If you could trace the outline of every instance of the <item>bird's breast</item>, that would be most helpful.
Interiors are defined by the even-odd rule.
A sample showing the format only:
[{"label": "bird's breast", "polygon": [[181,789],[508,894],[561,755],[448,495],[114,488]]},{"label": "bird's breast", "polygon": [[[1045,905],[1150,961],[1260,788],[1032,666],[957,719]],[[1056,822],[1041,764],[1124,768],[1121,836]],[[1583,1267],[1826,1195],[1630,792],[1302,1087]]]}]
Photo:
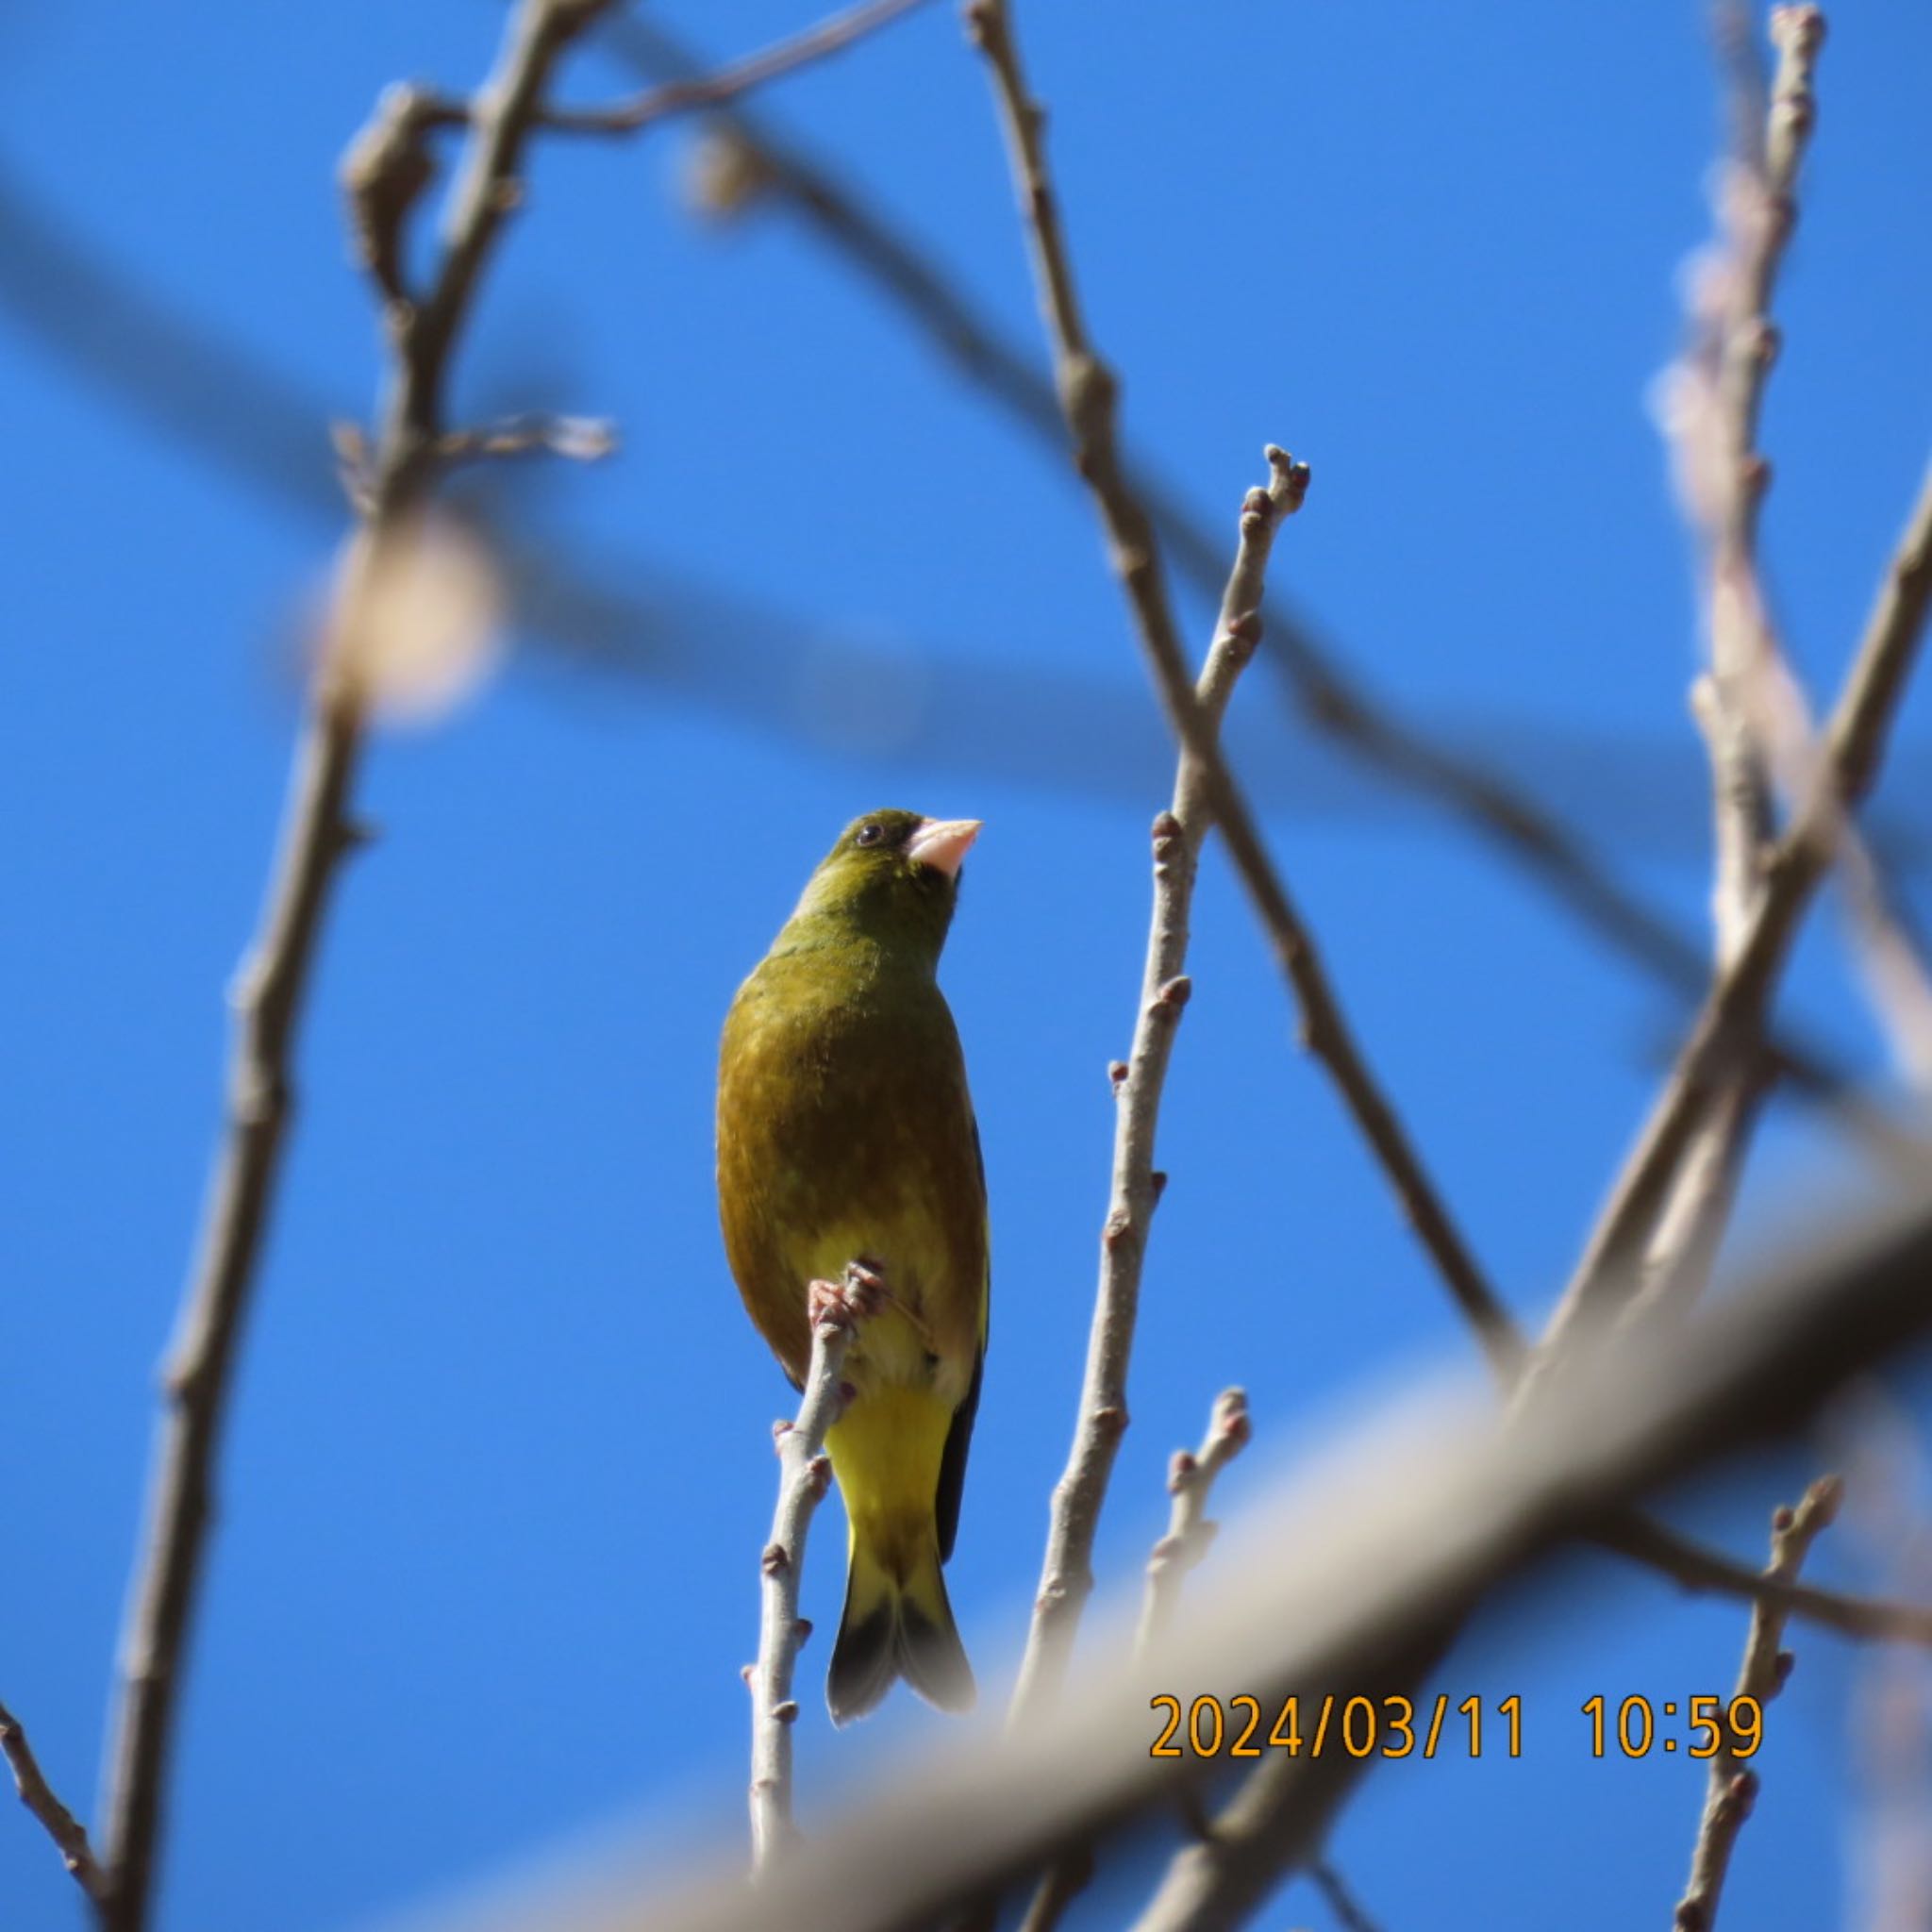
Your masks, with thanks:
[{"label": "bird's breast", "polygon": [[866,1258],[883,1273],[891,1302],[868,1324],[848,1360],[853,1380],[937,1383],[954,1402],[963,1399],[978,1347],[986,1278],[985,1208],[963,1066],[950,1015],[936,986],[850,985],[835,996],[793,961],[773,959],[743,987],[727,1021],[721,1058],[718,1127],[720,1201],[728,1257],[751,1314],[794,1377],[802,1376],[810,1343],[804,1310],[807,1285],[814,1278],[835,1279],[850,1260]]}]

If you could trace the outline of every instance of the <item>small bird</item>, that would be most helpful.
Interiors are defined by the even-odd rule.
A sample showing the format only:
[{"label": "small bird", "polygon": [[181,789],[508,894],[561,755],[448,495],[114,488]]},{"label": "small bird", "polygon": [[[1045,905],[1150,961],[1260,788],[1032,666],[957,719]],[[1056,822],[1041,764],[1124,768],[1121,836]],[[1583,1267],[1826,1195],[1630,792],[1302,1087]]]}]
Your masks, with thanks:
[{"label": "small bird", "polygon": [[808,1289],[858,1262],[883,1281],[883,1303],[860,1324],[843,1368],[849,1396],[825,1442],[849,1519],[848,1590],[826,1684],[831,1717],[841,1725],[875,1707],[899,1676],[941,1710],[970,1709],[975,1686],[941,1573],[953,1549],[988,1333],[989,1239],[983,1167],[961,1048],[935,974],[958,897],[960,865],[981,824],[883,809],[852,822],[813,874],[792,915],[735,998],[723,1029],[717,1114],[717,1185],[726,1256],[749,1314],[795,1387],[801,1387],[810,1354]]}]

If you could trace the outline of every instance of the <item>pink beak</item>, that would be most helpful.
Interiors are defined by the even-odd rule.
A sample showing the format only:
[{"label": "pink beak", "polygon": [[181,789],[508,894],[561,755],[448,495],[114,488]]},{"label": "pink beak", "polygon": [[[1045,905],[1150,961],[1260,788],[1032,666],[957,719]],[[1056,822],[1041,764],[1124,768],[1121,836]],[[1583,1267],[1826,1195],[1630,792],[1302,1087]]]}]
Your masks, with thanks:
[{"label": "pink beak", "polygon": [[908,857],[918,862],[932,866],[950,876],[955,876],[967,852],[981,830],[983,822],[974,820],[945,820],[923,819],[905,849]]}]

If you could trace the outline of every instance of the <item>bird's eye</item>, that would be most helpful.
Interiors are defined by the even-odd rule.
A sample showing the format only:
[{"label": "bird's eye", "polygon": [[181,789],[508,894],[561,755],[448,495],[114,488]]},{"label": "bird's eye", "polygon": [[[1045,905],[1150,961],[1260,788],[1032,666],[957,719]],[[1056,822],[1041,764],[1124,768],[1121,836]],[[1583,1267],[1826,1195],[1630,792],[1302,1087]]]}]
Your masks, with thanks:
[{"label": "bird's eye", "polygon": [[882,841],[884,834],[883,826],[875,822],[866,822],[858,830],[856,836],[856,843],[861,847],[874,846]]}]

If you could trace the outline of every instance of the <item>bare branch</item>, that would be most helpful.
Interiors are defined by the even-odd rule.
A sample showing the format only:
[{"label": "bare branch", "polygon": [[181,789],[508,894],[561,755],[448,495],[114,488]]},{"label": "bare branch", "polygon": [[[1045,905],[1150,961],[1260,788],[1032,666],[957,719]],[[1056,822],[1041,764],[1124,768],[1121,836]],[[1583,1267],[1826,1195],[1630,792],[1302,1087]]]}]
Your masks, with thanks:
[{"label": "bare branch", "polygon": [[1591,1531],[1591,1541],[1672,1578],[1690,1591],[1720,1594],[1744,1600],[1856,1640],[1932,1647],[1932,1606],[1855,1595],[1785,1578],[1717,1554],[1633,1509]]},{"label": "bare branch", "polygon": [[339,182],[348,205],[350,232],[356,258],[391,307],[407,310],[413,299],[406,280],[403,263],[404,230],[419,198],[434,177],[435,165],[429,150],[429,136],[439,128],[462,125],[468,118],[468,107],[410,84],[399,83],[385,89],[371,120],[353,141],[339,166]]},{"label": "bare branch", "polygon": [[725,106],[758,88],[843,51],[920,5],[924,0],[868,0],[715,74],[656,87],[617,107],[596,109],[550,108],[541,113],[541,125],[558,132],[596,135],[627,135],[674,114]]},{"label": "bare branch", "polygon": [[22,1724],[8,1707],[0,1704],[0,1751],[10,1768],[21,1802],[45,1830],[67,1869],[90,1899],[99,1903],[104,1894],[103,1875],[90,1844],[86,1828],[58,1798],[44,1776]]},{"label": "bare branch", "polygon": [[435,453],[445,466],[484,459],[547,454],[579,461],[597,461],[611,456],[619,446],[615,426],[608,419],[541,414],[512,417],[482,427],[448,433],[439,439]]},{"label": "bare branch", "polygon": [[[1128,1059],[1113,1068],[1116,1123],[1109,1205],[1102,1238],[1100,1274],[1073,1449],[1054,1494],[1042,1574],[1012,1707],[1017,1717],[1047,1698],[1065,1666],[1085,1600],[1092,1589],[1091,1547],[1121,1434],[1127,1421],[1127,1377],[1148,1233],[1161,1181],[1154,1167],[1157,1123],[1175,1029],[1191,988],[1185,974],[1191,903],[1201,847],[1209,824],[1200,760],[1182,754],[1171,806],[1153,824],[1154,897],[1138,1016]],[[1270,445],[1271,484],[1249,491],[1241,508],[1236,558],[1196,691],[1207,730],[1216,730],[1241,672],[1252,658],[1258,634],[1257,604],[1278,523],[1300,507],[1309,480],[1307,468]]]},{"label": "bare branch", "polygon": [[1716,977],[1674,1068],[1612,1191],[1551,1324],[1546,1348],[1562,1344],[1581,1321],[1595,1316],[1630,1287],[1625,1266],[1644,1242],[1697,1127],[1770,1004],[1785,958],[1834,851],[1833,829],[1868,791],[1917,652],[1932,593],[1932,467],[1928,467],[1918,499],[1880,591],[1826,732],[1824,769],[1765,864],[1762,891],[1729,966]]},{"label": "bare branch", "polygon": [[1379,1932],[1374,1924],[1356,1898],[1340,1872],[1330,1860],[1318,1858],[1310,1862],[1307,1875],[1323,1895],[1342,1932]]},{"label": "bare branch", "polygon": [[1034,1893],[1018,1932],[1055,1932],[1070,1907],[1091,1880],[1096,1861],[1091,1847],[1082,1842],[1062,1854],[1049,1866]]},{"label": "bare branch", "polygon": [[[1687,1888],[1673,1916],[1675,1932],[1711,1932],[1736,1839],[1755,1801],[1758,1780],[1728,1724],[1724,1725],[1724,1744],[1710,1760],[1707,1794]],[[1765,1574],[1781,1582],[1794,1579],[1814,1540],[1835,1518],[1844,1491],[1837,1477],[1824,1477],[1813,1483],[1795,1508],[1781,1507],[1774,1513],[1771,1560]],[[1785,1612],[1760,1600],[1752,1615],[1747,1641],[1731,1702],[1750,1698],[1760,1709],[1782,1690],[1790,1673],[1791,1656],[1780,1649]]]},{"label": "bare branch", "polygon": [[[349,805],[363,739],[363,702],[356,680],[326,660],[318,672],[259,934],[237,985],[226,1124],[165,1381],[165,1402],[111,1731],[106,1807],[105,1932],[142,1932],[149,1922],[172,1734],[209,1527],[214,1470],[241,1337],[270,1219],[290,1108],[298,1027],[340,860],[361,840]],[[409,516],[433,473],[447,363],[487,257],[518,196],[518,165],[552,67],[572,39],[592,21],[605,0],[526,0],[514,11],[495,75],[468,112],[470,142],[452,196],[443,250],[431,290],[419,308],[399,297],[400,227],[419,191],[422,108],[379,108],[392,134],[367,144],[350,183],[366,257],[389,317],[397,363],[343,598],[351,611],[390,535]]]},{"label": "bare branch", "polygon": [[[1836,708],[1826,741],[1837,799],[1812,795],[1773,852],[1759,899],[1731,967],[1716,978],[1700,1018],[1578,1270],[1521,1381],[1518,1401],[1530,1402],[1591,1324],[1599,1298],[1608,1305],[1635,1291],[1638,1283],[1624,1278],[1698,1120],[1723,1074],[1735,1024],[1765,1008],[1775,975],[1807,903],[1830,860],[1829,825],[1868,790],[1932,601],[1932,469],[1882,587]],[[1214,1846],[1182,1854],[1162,1890],[1166,1903],[1141,1932],[1175,1932],[1230,1921],[1213,1917],[1237,1898],[1259,1895],[1289,1867],[1310,1855],[1363,1768],[1338,1760],[1302,1765],[1284,1759],[1263,1765],[1216,1824]],[[1452,1613],[1423,1633],[1384,1679],[1391,1692],[1414,1685],[1452,1642],[1460,1619]],[[1634,1527],[1654,1547],[1657,1530],[1628,1510],[1610,1513],[1589,1530],[1613,1544]],[[1729,1587],[1707,1567],[1704,1587]],[[1827,1623],[1833,1604],[1813,1598]]]},{"label": "bare branch", "polygon": [[823,1453],[824,1434],[843,1406],[842,1366],[860,1322],[875,1307],[881,1284],[872,1271],[856,1262],[848,1265],[841,1285],[819,1280],[808,1285],[812,1349],[796,1422],[774,1424],[774,1444],[782,1470],[771,1532],[761,1555],[760,1631],[758,1659],[745,1673],[752,1702],[752,1773],[749,1794],[754,1877],[763,1877],[798,1837],[792,1808],[793,1770],[792,1727],[799,1713],[791,1688],[797,1655],[811,1627],[799,1615],[801,1583],[809,1524],[831,1479],[830,1464]]},{"label": "bare branch", "polygon": [[[1251,1431],[1245,1391],[1230,1387],[1216,1399],[1207,1433],[1197,1452],[1176,1451],[1171,1461],[1167,1487],[1172,1500],[1168,1531],[1156,1543],[1148,1564],[1138,1645],[1149,1649],[1173,1619],[1186,1574],[1205,1558],[1218,1526],[1205,1516],[1208,1500],[1219,1474],[1247,1443]],[[1095,1861],[1091,1846],[1079,1845],[1062,1856],[1041,1875],[1020,1932],[1053,1932],[1074,1900],[1091,1880]]]},{"label": "bare branch", "polygon": [[1176,1451],[1171,1464],[1167,1487],[1172,1500],[1168,1531],[1156,1544],[1148,1563],[1140,1640],[1143,1647],[1150,1644],[1172,1619],[1186,1574],[1206,1557],[1217,1526],[1205,1516],[1208,1498],[1219,1474],[1249,1441],[1251,1428],[1245,1391],[1231,1387],[1217,1399],[1207,1433],[1197,1452]]},{"label": "bare branch", "polygon": [[[1760,896],[1731,968],[1718,976],[1689,1043],[1576,1277],[1557,1312],[1518,1389],[1518,1403],[1536,1403],[1540,1387],[1574,1349],[1598,1297],[1627,1298],[1642,1241],[1702,1111],[1721,1081],[1737,1021],[1763,1009],[1804,907],[1830,860],[1829,826],[1869,786],[1932,599],[1932,470],[1927,477],[1841,691],[1827,741],[1837,799],[1814,793],[1773,852]],[[1259,1896],[1294,1864],[1311,1856],[1363,1768],[1339,1759],[1304,1765],[1284,1759],[1263,1764],[1216,1823],[1213,1843],[1180,1855],[1144,1932],[1228,1924],[1234,1901]],[[1391,1693],[1411,1690],[1453,1642],[1460,1619],[1452,1612],[1423,1631],[1380,1681]],[[1658,1532],[1630,1510],[1619,1510],[1590,1526],[1607,1542],[1633,1533],[1652,1542]]]},{"label": "bare branch", "polygon": [[[1690,281],[1692,329],[1686,352],[1662,384],[1663,416],[1684,508],[1699,546],[1710,669],[1692,684],[1692,708],[1707,744],[1712,777],[1716,877],[1713,895],[1716,970],[1733,964],[1762,891],[1765,860],[1774,836],[1766,768],[1767,749],[1753,698],[1776,652],[1768,627],[1744,620],[1762,606],[1757,591],[1757,528],[1771,469],[1756,446],[1763,392],[1778,342],[1770,302],[1795,217],[1797,178],[1814,115],[1810,79],[1824,24],[1816,9],[1783,8],[1774,17],[1781,61],[1768,106],[1749,19],[1739,0],[1720,0],[1715,25],[1729,69],[1734,153],[1717,192],[1723,238]],[[1700,1292],[1713,1266],[1769,1071],[1759,1054],[1738,1053],[1690,1142],[1651,1238],[1633,1311],[1682,1307]]]},{"label": "bare branch", "polygon": [[1164,586],[1152,525],[1121,465],[1115,437],[1116,379],[1093,351],[1085,331],[1042,143],[1043,114],[1028,93],[1004,0],[973,0],[966,13],[969,31],[987,58],[1006,133],[1043,312],[1055,345],[1058,384],[1078,470],[1095,499],[1110,553],[1171,724],[1186,752],[1201,767],[1203,802],[1219,828],[1300,1010],[1303,1043],[1329,1074],[1397,1196],[1403,1213],[1493,1359],[1506,1368],[1516,1360],[1513,1327],[1352,1035],[1305,923],[1287,892],[1191,686]]}]

